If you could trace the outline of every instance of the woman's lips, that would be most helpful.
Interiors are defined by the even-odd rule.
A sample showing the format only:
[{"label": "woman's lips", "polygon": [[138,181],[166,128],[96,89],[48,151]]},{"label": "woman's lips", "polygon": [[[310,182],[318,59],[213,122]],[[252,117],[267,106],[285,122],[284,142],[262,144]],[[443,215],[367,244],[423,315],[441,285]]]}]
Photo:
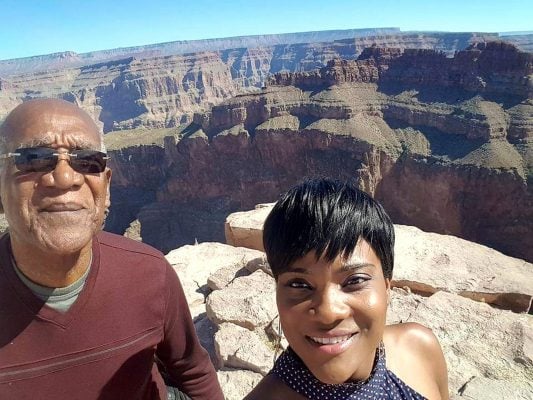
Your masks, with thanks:
[{"label": "woman's lips", "polygon": [[349,335],[336,336],[322,337],[318,337],[306,336],[306,339],[319,351],[324,352],[331,355],[335,355],[339,354],[343,352],[352,344],[357,334],[358,333],[354,333]]}]

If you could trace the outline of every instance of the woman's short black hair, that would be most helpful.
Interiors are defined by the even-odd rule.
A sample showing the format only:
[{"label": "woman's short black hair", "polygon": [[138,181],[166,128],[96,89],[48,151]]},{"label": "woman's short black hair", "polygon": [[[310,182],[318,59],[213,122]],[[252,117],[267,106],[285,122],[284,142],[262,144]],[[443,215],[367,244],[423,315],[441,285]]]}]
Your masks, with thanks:
[{"label": "woman's short black hair", "polygon": [[394,231],[393,224],[381,205],[369,195],[348,183],[326,179],[312,179],[297,185],[281,196],[264,223],[263,242],[269,264],[275,278],[285,271],[297,260],[314,250],[318,259],[322,257],[331,262],[339,255],[349,257],[353,252],[359,239],[362,238],[370,244],[380,260],[385,278],[392,278],[393,265]]}]

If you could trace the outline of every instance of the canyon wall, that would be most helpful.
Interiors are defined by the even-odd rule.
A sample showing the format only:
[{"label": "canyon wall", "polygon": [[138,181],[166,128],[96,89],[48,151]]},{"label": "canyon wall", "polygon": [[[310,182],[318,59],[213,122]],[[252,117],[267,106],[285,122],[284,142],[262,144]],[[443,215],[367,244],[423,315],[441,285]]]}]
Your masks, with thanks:
[{"label": "canyon wall", "polygon": [[68,53],[22,59],[0,61],[0,120],[15,106],[25,100],[38,97],[56,97],[75,102],[90,113],[101,125],[104,132],[142,127],[170,127],[190,122],[193,114],[205,110],[237,94],[259,89],[270,75],[280,72],[310,71],[324,66],[333,59],[355,60],[368,46],[431,49],[450,55],[472,44],[496,38],[493,34],[460,33],[402,33],[386,29],[381,31],[348,31],[286,35],[235,38],[182,43],[172,43],[82,54]]},{"label": "canyon wall", "polygon": [[[147,165],[161,171],[150,176],[151,180],[161,184],[151,190],[152,201],[137,205],[143,240],[166,251],[189,242],[223,240],[223,221],[228,212],[252,207],[256,203],[275,201],[280,193],[307,176],[327,176],[352,181],[382,201],[396,223],[415,225],[426,230],[455,235],[485,244],[511,255],[533,260],[533,195],[530,183],[533,169],[533,105],[531,97],[532,54],[521,52],[512,46],[497,42],[472,46],[449,59],[438,51],[429,51],[373,48],[365,51],[357,61],[332,61],[319,71],[276,75],[261,93],[242,94],[213,107],[209,112],[196,114],[192,123],[159,146],[161,157],[145,156],[145,147],[116,150],[132,152],[127,162],[111,153],[121,178],[114,182],[113,211],[118,225],[107,227],[114,230],[124,229],[133,219],[119,216],[128,204],[131,188],[144,185],[137,177]],[[487,83],[483,86],[469,84],[481,80]]]},{"label": "canyon wall", "polygon": [[[71,51],[6,60],[0,60],[0,76],[7,76],[28,73],[80,67],[131,57],[146,59],[147,58],[207,52],[229,49],[239,49],[292,44],[308,43],[331,42],[338,40],[381,35],[396,35],[401,33],[399,28],[370,28],[366,29],[352,29],[273,34],[206,39],[177,41],[88,52],[79,54]],[[489,36],[494,36],[494,34],[483,34]]]}]

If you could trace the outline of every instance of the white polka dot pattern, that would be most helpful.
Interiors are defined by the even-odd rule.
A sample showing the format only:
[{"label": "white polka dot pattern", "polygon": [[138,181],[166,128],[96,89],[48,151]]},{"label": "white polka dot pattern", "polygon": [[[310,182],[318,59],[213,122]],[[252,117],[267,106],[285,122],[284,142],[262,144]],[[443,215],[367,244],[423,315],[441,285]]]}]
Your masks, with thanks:
[{"label": "white polka dot pattern", "polygon": [[424,400],[424,397],[409,387],[393,373],[386,368],[386,361],[384,347],[382,342],[377,350],[373,368],[370,376],[365,382],[350,382],[339,384],[324,384],[315,377],[290,347],[279,357],[270,373],[277,375],[288,387],[311,400]]}]

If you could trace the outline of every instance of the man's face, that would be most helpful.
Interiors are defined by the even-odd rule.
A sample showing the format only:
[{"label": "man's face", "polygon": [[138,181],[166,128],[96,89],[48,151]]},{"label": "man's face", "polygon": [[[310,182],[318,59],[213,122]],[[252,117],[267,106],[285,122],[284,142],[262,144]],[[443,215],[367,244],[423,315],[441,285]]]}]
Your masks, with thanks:
[{"label": "man's face", "polygon": [[[68,154],[61,154],[54,170],[47,172],[22,172],[18,170],[11,159],[4,160],[0,173],[0,196],[8,223],[12,242],[25,248],[34,249],[56,254],[71,254],[87,246],[96,232],[101,228],[105,208],[109,203],[109,186],[111,171],[107,169],[101,173],[79,173],[70,167]],[[27,106],[22,106],[8,117],[5,132],[7,143],[7,150],[11,152],[20,147],[47,147],[55,149],[60,153],[81,149],[101,150],[99,130],[87,114],[73,106],[57,101],[40,101]]]}]

